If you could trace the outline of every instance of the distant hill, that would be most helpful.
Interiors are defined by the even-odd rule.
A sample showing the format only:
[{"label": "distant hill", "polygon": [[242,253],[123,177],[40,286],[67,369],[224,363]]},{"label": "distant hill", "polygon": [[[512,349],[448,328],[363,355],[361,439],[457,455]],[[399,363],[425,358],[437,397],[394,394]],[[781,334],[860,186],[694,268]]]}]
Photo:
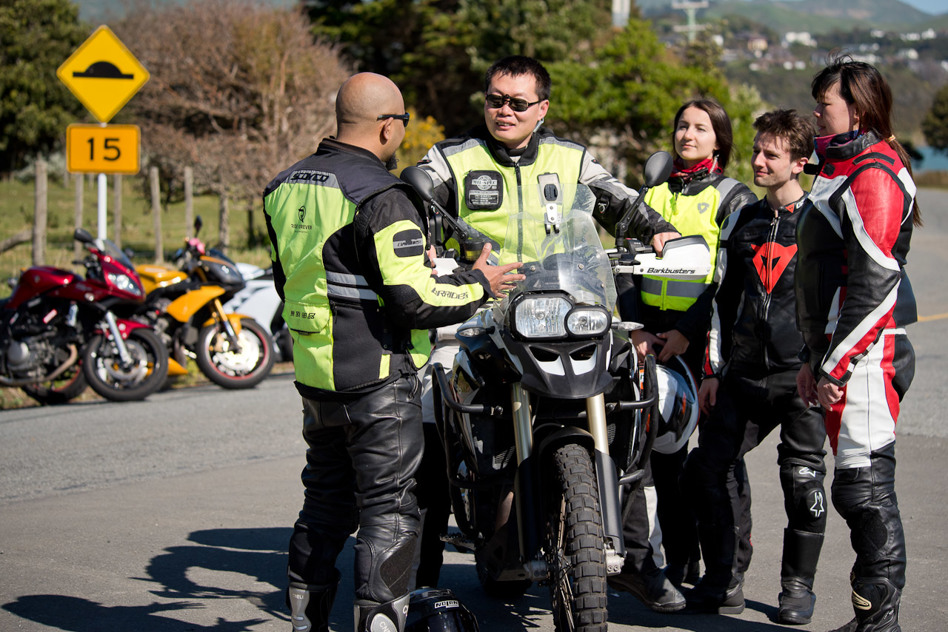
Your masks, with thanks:
[{"label": "distant hill", "polygon": [[[948,14],[934,16],[897,0],[730,0],[722,2],[711,2],[709,8],[698,13],[698,19],[719,19],[728,15],[740,15],[768,26],[781,34],[790,31],[806,31],[816,34],[837,30],[848,31],[855,29],[879,28],[901,31],[943,27],[948,21]],[[671,0],[639,0],[638,4],[646,17],[673,12]]]},{"label": "distant hill", "polygon": [[[73,4],[79,5],[80,11],[80,19],[88,21],[96,24],[123,17],[129,9],[135,6],[137,0],[73,0]],[[265,3],[280,7],[291,7],[297,5],[297,0],[260,0]],[[185,0],[150,0],[151,4],[157,5],[178,3],[183,4]]]}]

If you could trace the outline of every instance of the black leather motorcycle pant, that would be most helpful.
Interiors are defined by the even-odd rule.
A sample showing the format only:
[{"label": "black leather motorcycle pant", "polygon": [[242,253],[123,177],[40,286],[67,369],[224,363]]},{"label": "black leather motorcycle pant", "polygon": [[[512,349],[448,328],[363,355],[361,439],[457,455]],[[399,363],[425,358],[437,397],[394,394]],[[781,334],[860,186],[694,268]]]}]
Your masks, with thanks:
[{"label": "black leather motorcycle pant", "polygon": [[409,576],[418,534],[419,512],[414,492],[414,476],[422,457],[423,437],[418,378],[414,375],[401,378],[357,399],[346,401],[319,401],[303,398],[303,435],[308,445],[306,466],[301,475],[305,490],[305,500],[290,541],[288,572],[290,581],[310,585],[328,585],[336,580],[335,562],[349,535],[358,528],[355,547],[355,590],[357,599],[380,603],[388,602],[407,593]]},{"label": "black leather motorcycle pant", "polygon": [[[778,462],[789,531],[822,535],[825,530],[827,503],[823,482],[826,470],[824,462],[825,429],[820,411],[807,407],[797,393],[795,369],[753,378],[730,373],[723,378],[717,396],[717,404],[700,426],[698,445],[687,458],[684,477],[697,514],[703,555],[709,574],[718,581],[733,583],[734,575],[740,575],[750,561],[741,562],[739,549],[741,512],[749,509],[749,491],[745,508],[741,506],[736,471],[745,454],[762,442],[771,431],[779,426],[781,442],[778,446]],[[811,568],[815,573],[815,559],[810,563],[793,563],[788,568]],[[796,546],[784,550],[797,551]]]}]

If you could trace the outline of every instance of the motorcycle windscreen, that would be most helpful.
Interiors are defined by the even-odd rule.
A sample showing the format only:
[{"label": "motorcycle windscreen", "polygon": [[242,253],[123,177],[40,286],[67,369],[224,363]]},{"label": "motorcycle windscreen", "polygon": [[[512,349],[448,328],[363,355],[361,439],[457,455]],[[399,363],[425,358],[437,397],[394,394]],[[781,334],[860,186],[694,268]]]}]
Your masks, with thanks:
[{"label": "motorcycle windscreen", "polygon": [[558,201],[547,201],[537,198],[537,207],[509,216],[505,241],[498,257],[501,264],[520,261],[524,264],[519,271],[526,276],[508,295],[509,300],[521,293],[556,290],[568,292],[577,304],[600,305],[611,313],[616,303],[616,290],[613,273],[608,256],[602,244],[592,213],[596,197],[586,185],[574,184],[559,191]]}]

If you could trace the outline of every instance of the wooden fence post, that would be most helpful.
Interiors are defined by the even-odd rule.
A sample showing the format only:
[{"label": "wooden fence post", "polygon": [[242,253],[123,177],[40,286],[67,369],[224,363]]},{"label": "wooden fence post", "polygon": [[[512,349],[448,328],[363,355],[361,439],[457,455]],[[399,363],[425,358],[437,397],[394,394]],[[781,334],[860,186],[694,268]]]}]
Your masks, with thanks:
[{"label": "wooden fence post", "polygon": [[44,264],[45,259],[45,253],[48,206],[48,184],[47,163],[43,159],[38,159],[35,164],[35,184],[33,238],[32,265],[36,266]]},{"label": "wooden fence post", "polygon": [[155,166],[151,166],[149,173],[150,178],[151,208],[153,216],[155,235],[155,263],[160,264],[164,263],[163,254],[163,246],[161,226],[161,207],[159,177],[159,169]]},{"label": "wooden fence post", "polygon": [[[74,227],[79,228],[83,227],[84,185],[84,179],[80,173],[74,179],[75,204],[74,219]],[[77,241],[73,240],[74,254],[74,259],[77,260],[81,259],[83,255],[83,246]]]},{"label": "wooden fence post", "polygon": [[185,234],[190,235],[193,228],[193,168],[187,165],[184,169],[184,187],[185,209]]},{"label": "wooden fence post", "polygon": [[219,233],[220,249],[226,253],[229,242],[229,198],[227,190],[225,189],[220,193],[219,200]]}]

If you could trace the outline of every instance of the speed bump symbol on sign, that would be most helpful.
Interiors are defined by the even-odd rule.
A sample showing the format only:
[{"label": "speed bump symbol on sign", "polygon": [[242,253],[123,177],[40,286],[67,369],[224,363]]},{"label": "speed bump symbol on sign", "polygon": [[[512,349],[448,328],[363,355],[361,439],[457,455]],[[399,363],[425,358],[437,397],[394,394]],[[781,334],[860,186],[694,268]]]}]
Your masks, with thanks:
[{"label": "speed bump symbol on sign", "polygon": [[98,121],[106,123],[131,99],[149,79],[149,73],[108,27],[102,25],[57,69],[57,76]]}]

